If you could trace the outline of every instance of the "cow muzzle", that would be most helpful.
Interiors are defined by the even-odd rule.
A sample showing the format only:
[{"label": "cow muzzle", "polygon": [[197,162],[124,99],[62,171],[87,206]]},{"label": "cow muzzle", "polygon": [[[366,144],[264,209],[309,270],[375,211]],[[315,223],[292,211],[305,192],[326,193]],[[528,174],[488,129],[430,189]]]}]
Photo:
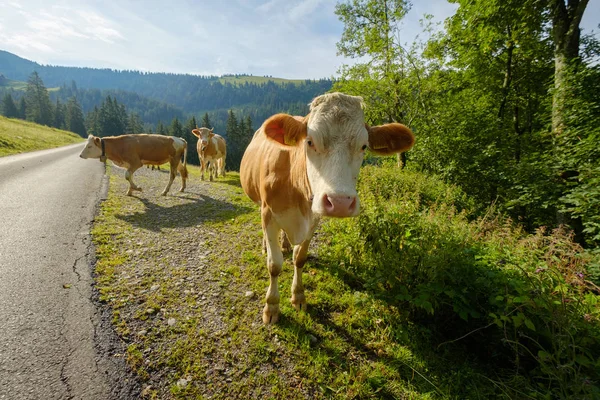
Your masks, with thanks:
[{"label": "cow muzzle", "polygon": [[320,200],[320,208],[323,212],[323,216],[338,217],[342,218],[345,217],[352,217],[357,215],[359,210],[357,198],[356,196],[344,195],[333,195],[323,194]]}]

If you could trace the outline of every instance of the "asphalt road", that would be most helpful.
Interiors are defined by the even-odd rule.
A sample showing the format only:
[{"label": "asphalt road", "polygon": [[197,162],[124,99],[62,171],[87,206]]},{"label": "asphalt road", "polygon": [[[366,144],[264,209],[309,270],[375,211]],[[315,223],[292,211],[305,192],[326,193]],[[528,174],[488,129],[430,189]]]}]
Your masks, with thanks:
[{"label": "asphalt road", "polygon": [[106,181],[103,164],[96,160],[82,160],[78,156],[84,143],[56,149],[0,158],[0,400],[51,399],[84,399],[88,400],[129,399],[138,398],[139,388],[126,366],[122,355],[124,350],[110,326],[110,312],[98,302],[93,284],[91,263],[95,260],[89,231],[99,202],[106,192]]}]

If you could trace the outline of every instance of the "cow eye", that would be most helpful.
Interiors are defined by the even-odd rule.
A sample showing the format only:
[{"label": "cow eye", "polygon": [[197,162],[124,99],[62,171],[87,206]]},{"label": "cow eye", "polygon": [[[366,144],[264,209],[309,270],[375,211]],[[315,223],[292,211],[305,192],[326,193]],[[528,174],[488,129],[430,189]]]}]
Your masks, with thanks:
[{"label": "cow eye", "polygon": [[365,151],[367,147],[366,143],[365,146],[364,144],[361,148],[362,151]]},{"label": "cow eye", "polygon": [[313,146],[313,142],[310,140],[308,140],[307,143],[309,147],[312,147]]}]

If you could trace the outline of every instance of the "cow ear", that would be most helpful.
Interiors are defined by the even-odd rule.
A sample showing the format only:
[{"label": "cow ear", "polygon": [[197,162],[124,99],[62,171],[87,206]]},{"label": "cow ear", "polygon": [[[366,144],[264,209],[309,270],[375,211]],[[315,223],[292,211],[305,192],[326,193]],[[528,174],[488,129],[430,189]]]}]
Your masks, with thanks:
[{"label": "cow ear", "polygon": [[101,147],[101,139],[98,137],[94,137],[93,140],[94,140],[94,144],[99,147]]},{"label": "cow ear", "polygon": [[278,142],[283,145],[293,146],[307,136],[307,126],[303,117],[299,119],[287,114],[276,114],[265,121],[264,126],[264,132],[269,138]]},{"label": "cow ear", "polygon": [[194,129],[191,131],[193,135],[197,136],[195,137],[200,137],[199,131],[200,132],[198,128],[197,128],[195,129]]},{"label": "cow ear", "polygon": [[367,126],[368,135],[368,146],[370,150],[379,155],[389,155],[406,151],[413,147],[415,140],[414,135],[410,129],[404,125],[399,123],[391,123],[383,125],[371,127]]}]

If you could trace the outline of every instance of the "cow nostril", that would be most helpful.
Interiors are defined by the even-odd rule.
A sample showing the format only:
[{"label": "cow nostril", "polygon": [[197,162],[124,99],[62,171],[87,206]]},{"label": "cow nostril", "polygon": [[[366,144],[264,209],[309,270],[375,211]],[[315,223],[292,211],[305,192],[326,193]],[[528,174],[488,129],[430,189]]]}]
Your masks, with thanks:
[{"label": "cow nostril", "polygon": [[332,210],[334,207],[334,205],[330,199],[329,196],[325,195],[323,198],[323,204],[326,210]]},{"label": "cow nostril", "polygon": [[352,200],[352,202],[349,207],[349,210],[353,211],[356,207],[356,198],[355,196]]}]

